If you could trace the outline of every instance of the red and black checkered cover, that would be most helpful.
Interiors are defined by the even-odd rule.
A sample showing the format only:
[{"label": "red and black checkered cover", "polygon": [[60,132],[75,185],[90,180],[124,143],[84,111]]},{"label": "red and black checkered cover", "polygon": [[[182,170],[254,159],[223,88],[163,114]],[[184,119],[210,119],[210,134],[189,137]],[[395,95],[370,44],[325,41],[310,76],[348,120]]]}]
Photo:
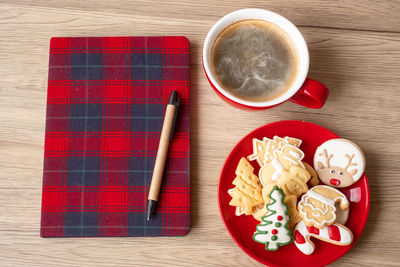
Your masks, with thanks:
[{"label": "red and black checkered cover", "polygon": [[[189,103],[189,41],[184,37],[92,37],[88,38],[51,38],[45,143],[41,228],[41,237],[148,236],[181,236],[186,234],[190,227]],[[158,205],[151,220],[147,221],[147,198],[166,106],[171,90],[177,90],[181,100],[174,139],[171,143]]]}]

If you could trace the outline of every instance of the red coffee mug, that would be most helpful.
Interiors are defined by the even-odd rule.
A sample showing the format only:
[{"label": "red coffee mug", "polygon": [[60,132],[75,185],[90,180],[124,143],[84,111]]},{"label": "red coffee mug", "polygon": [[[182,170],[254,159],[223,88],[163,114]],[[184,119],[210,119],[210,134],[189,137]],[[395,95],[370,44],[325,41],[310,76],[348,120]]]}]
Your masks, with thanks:
[{"label": "red coffee mug", "polygon": [[[267,109],[280,104],[288,100],[295,103],[306,107],[318,109],[323,106],[329,94],[329,90],[321,83],[307,77],[309,66],[309,55],[307,45],[301,33],[289,20],[274,12],[261,9],[254,9],[252,8],[239,10],[228,14],[220,19],[210,30],[205,40],[203,48],[203,67],[206,75],[211,85],[220,97],[228,103],[234,106],[242,108],[259,109]],[[299,60],[299,67],[297,75],[291,87],[283,94],[271,100],[260,102],[253,102],[236,97],[222,87],[217,81],[211,69],[211,52],[215,40],[224,29],[236,22],[250,19],[264,20],[273,23],[278,26],[290,36],[295,44]]]}]

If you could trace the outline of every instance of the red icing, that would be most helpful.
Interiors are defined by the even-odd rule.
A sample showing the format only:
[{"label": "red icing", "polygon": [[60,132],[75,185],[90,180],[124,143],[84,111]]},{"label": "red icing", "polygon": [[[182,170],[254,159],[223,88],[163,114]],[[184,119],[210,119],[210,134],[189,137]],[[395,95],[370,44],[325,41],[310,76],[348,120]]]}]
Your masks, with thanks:
[{"label": "red icing", "polygon": [[284,218],[283,217],[279,215],[278,217],[277,215],[277,220],[280,221]]},{"label": "red icing", "polygon": [[313,226],[307,226],[307,229],[310,234],[320,235],[319,234],[319,229]]},{"label": "red icing", "polygon": [[299,244],[304,244],[306,242],[305,239],[301,233],[297,230],[295,232],[295,242]]},{"label": "red icing", "polygon": [[330,182],[330,184],[336,186],[340,185],[341,181],[340,183],[340,180],[335,179],[331,179]]},{"label": "red icing", "polygon": [[277,229],[274,229],[270,232],[274,235],[276,235],[278,233]]},{"label": "red icing", "polygon": [[341,239],[340,231],[338,226],[334,225],[330,225],[328,228],[328,231],[330,239],[336,241],[340,241]]}]

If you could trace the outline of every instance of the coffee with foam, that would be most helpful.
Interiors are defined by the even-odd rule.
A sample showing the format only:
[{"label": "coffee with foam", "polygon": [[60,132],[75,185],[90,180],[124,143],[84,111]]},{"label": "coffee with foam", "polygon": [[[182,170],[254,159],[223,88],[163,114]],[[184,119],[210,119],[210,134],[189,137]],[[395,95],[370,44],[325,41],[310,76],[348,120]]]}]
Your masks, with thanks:
[{"label": "coffee with foam", "polygon": [[211,54],[211,62],[212,70],[223,89],[235,96],[241,99],[253,102],[260,102],[272,100],[282,95],[291,87],[295,80],[298,72],[299,65],[299,61],[295,44],[288,34],[276,25],[272,23],[262,20],[245,20],[234,23],[222,31],[216,39],[213,46]]}]

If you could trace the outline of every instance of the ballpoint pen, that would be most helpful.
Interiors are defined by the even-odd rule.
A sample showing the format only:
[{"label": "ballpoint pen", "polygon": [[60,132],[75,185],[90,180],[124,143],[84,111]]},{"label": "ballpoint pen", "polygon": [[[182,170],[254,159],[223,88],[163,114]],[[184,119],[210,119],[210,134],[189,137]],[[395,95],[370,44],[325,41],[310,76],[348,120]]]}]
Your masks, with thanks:
[{"label": "ballpoint pen", "polygon": [[164,171],[165,164],[167,157],[169,144],[172,140],[173,135],[179,106],[180,100],[176,91],[172,91],[170,95],[168,104],[167,105],[163,124],[159,144],[157,154],[152,177],[151,184],[149,192],[148,199],[147,221],[149,221],[152,214],[153,214],[156,204],[158,200],[159,193]]}]

